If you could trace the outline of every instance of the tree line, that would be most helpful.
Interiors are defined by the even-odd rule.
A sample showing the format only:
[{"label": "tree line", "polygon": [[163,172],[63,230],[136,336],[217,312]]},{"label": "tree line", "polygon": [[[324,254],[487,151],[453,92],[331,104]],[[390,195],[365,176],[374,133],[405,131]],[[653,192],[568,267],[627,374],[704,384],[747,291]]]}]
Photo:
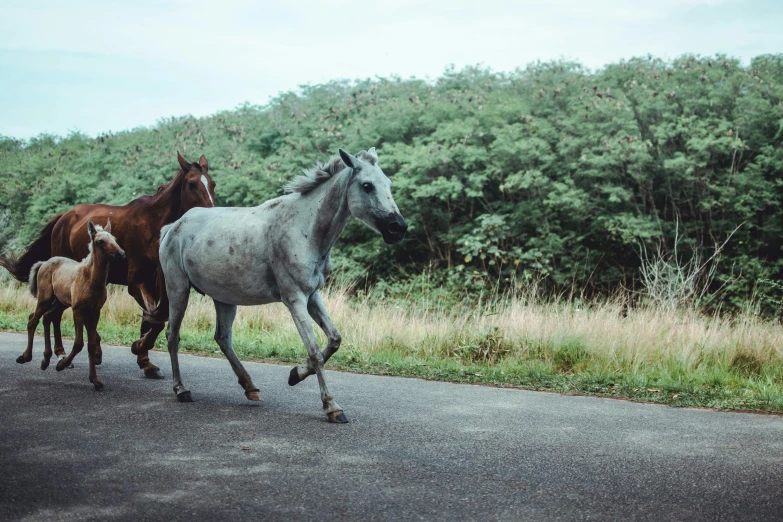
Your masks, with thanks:
[{"label": "tree line", "polygon": [[[341,147],[352,152],[376,146],[382,167],[391,178],[396,201],[411,226],[406,240],[395,248],[383,248],[380,238],[358,223],[352,222],[334,249],[334,264],[341,277],[384,284],[417,281],[423,272],[438,285],[462,289],[510,288],[534,279],[554,291],[577,288],[590,294],[640,288],[643,252],[660,252],[659,258],[680,266],[696,259],[711,263],[708,285],[721,291],[722,303],[738,307],[754,296],[773,308],[779,303],[783,237],[780,207],[783,190],[783,54],[757,56],[748,65],[728,56],[683,56],[669,61],[649,56],[612,63],[594,72],[573,61],[538,63],[507,73],[480,68],[448,69],[436,80],[381,78],[310,85],[282,94],[263,106],[246,105],[204,118],[182,117],[162,120],[153,127],[89,137],[76,132],[66,137],[43,135],[26,141],[0,137],[0,179],[5,197],[0,203],[5,249],[23,249],[54,214],[81,203],[123,204],[169,181],[177,170],[176,150],[192,161],[204,153],[209,160],[219,206],[248,206],[281,195],[284,182],[319,160],[326,160]],[[722,245],[720,256],[710,257]]]}]

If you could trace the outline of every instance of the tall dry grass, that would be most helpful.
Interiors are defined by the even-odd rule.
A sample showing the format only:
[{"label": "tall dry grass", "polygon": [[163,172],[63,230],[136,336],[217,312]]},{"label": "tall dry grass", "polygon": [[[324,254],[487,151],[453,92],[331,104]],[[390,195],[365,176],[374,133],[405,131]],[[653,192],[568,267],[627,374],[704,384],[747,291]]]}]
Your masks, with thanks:
[{"label": "tall dry grass", "polygon": [[[326,307],[344,337],[343,350],[370,355],[390,352],[402,357],[411,356],[426,359],[452,358],[471,363],[492,364],[510,360],[539,359],[548,360],[564,371],[574,371],[598,362],[606,369],[636,373],[658,366],[672,365],[686,369],[695,369],[705,365],[743,369],[757,373],[768,366],[783,366],[783,328],[779,322],[766,321],[751,315],[729,317],[707,316],[687,308],[674,311],[654,307],[630,309],[619,299],[584,305],[539,298],[533,294],[504,298],[489,302],[462,303],[457,307],[376,303],[372,298],[351,298],[344,288],[331,288],[324,292]],[[301,347],[301,342],[287,309],[281,303],[254,307],[240,307],[234,329],[236,338],[266,340]],[[134,330],[138,328],[140,315],[138,306],[122,287],[110,287],[109,298],[103,310],[101,323]],[[215,314],[211,299],[193,293],[183,324],[183,332],[198,332],[211,336],[214,329]],[[0,310],[7,313],[29,313],[34,307],[34,299],[24,287],[11,282],[0,287]],[[162,335],[158,346],[164,346]],[[65,335],[73,335],[65,328]]]}]

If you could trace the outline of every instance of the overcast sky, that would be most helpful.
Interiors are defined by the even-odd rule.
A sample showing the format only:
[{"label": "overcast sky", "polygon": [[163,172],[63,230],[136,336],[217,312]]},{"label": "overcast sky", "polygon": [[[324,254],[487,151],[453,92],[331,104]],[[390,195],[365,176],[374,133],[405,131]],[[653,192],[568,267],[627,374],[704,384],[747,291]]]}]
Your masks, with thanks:
[{"label": "overcast sky", "polygon": [[583,0],[495,1],[353,0],[280,2],[228,0],[212,1],[67,1],[1,0],[0,5],[0,135],[27,138],[44,132],[64,135],[77,130],[92,135],[154,124],[159,118],[189,114],[201,117],[245,103],[263,104],[282,91],[335,79],[397,75],[436,79],[447,66],[483,64],[497,71],[512,70],[538,60],[575,59],[592,68],[625,58],[649,54],[671,58],[687,52],[702,54],[725,53],[747,61],[757,54],[783,52],[783,0]]}]

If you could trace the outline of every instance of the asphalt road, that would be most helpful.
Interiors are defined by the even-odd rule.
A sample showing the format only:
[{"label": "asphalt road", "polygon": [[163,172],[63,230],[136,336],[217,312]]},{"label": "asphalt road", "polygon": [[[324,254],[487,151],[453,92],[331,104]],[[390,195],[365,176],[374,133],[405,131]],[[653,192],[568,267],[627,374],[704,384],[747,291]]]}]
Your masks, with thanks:
[{"label": "asphalt road", "polygon": [[58,372],[38,369],[43,342],[38,338],[33,362],[21,366],[14,361],[24,348],[25,336],[0,333],[0,519],[5,520],[464,520],[783,520],[783,417],[674,408],[612,400],[333,372],[325,373],[331,391],[352,422],[345,425],[328,424],[321,412],[316,378],[312,377],[292,388],[287,385],[289,367],[254,363],[246,364],[265,402],[248,403],[226,359],[181,356],[183,379],[194,395],[195,403],[178,403],[172,391],[167,353],[152,354],[168,378],[156,381],[143,379],[128,348],[106,346],[99,374],[107,389],[96,393],[88,381],[86,351],[78,357],[74,369]]}]

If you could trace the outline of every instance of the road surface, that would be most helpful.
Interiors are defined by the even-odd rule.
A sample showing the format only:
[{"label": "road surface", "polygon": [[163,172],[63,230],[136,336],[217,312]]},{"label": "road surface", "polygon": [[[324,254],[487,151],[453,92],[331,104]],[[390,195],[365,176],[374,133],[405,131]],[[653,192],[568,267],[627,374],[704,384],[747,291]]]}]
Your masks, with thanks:
[{"label": "road surface", "polygon": [[248,403],[225,358],[180,357],[184,382],[191,389],[195,403],[177,403],[171,385],[167,353],[151,354],[168,378],[156,381],[143,379],[128,348],[106,346],[99,374],[107,389],[96,393],[88,381],[86,351],[76,359],[76,368],[60,372],[38,369],[43,342],[38,338],[33,362],[21,366],[14,361],[24,349],[24,335],[0,333],[0,520],[581,520],[783,520],[783,417],[677,408],[612,400],[326,371],[330,390],[351,421],[348,425],[328,424],[321,412],[316,378],[312,377],[292,388],[287,385],[289,367],[248,362],[247,366],[265,402]]}]

